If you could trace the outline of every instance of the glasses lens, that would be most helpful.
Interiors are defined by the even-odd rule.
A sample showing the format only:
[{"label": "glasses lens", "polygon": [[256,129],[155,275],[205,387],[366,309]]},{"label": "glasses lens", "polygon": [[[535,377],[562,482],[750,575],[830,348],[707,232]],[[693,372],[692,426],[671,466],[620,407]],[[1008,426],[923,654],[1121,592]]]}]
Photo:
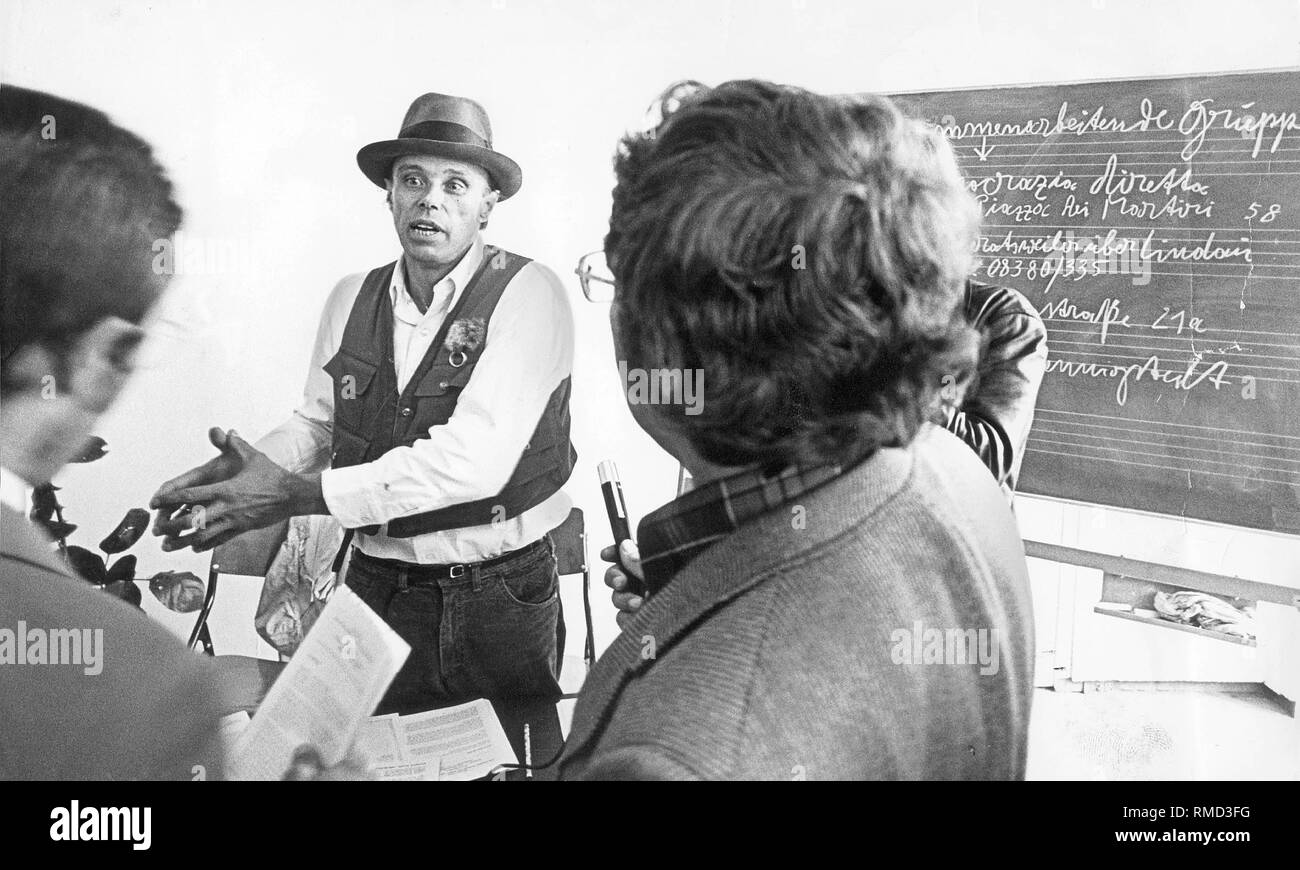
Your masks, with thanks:
[{"label": "glasses lens", "polygon": [[604,251],[597,251],[585,255],[580,261],[576,271],[580,279],[584,296],[591,302],[612,302],[614,298],[614,278],[607,264]]}]

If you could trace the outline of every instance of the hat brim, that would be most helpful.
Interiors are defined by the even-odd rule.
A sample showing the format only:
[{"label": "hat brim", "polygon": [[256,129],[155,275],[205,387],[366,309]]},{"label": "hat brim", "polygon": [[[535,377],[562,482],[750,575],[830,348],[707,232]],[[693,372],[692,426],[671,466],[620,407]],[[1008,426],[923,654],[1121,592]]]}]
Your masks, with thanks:
[{"label": "hat brim", "polygon": [[380,141],[365,146],[357,153],[357,163],[364,175],[378,187],[385,188],[393,162],[401,156],[414,154],[429,155],[461,160],[480,166],[488,172],[494,187],[500,191],[500,199],[504,200],[518,192],[522,185],[522,170],[513,160],[498,152],[477,145],[446,142],[417,138]]}]

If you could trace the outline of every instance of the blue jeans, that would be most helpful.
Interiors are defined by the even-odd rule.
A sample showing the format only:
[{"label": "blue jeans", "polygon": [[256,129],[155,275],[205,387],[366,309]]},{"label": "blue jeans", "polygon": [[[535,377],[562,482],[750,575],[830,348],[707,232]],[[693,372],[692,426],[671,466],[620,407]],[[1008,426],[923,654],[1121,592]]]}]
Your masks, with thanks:
[{"label": "blue jeans", "polygon": [[561,693],[558,682],[565,638],[553,545],[547,536],[488,565],[470,565],[459,577],[446,577],[446,569],[370,557],[354,549],[345,582],[411,646],[411,653],[376,712],[410,713],[482,698],[503,700],[558,697]]}]

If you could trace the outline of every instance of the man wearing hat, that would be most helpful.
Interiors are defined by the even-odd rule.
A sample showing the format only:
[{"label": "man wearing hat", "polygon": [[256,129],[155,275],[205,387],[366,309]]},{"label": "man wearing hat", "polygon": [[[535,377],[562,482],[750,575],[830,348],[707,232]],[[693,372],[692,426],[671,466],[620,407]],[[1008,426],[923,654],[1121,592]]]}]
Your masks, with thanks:
[{"label": "man wearing hat", "polygon": [[233,431],[209,431],[220,456],[162,485],[152,501],[164,549],[208,550],[242,532],[297,515],[330,513],[348,530],[344,548],[352,547],[345,582],[412,644],[412,652],[380,711],[416,711],[478,697],[556,696],[564,636],[553,551],[547,533],[565,520],[572,503],[561,490],[577,458],[569,439],[569,403],[573,348],[572,315],[563,286],[550,268],[484,242],[481,234],[495,206],[521,189],[522,171],[514,161],[494,149],[488,113],[473,100],[430,92],[411,104],[397,138],[366,145],[356,159],[369,181],[384,189],[403,254],[397,261],[341,280],[325,303],[301,407],[254,448]]}]

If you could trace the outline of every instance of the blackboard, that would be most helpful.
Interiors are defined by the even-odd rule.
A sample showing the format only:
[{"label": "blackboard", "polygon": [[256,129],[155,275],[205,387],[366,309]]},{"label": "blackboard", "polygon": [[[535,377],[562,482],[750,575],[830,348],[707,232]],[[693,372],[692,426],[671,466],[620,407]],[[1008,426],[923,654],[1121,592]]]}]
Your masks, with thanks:
[{"label": "blackboard", "polygon": [[1036,305],[1049,331],[1049,359],[1020,479],[1020,492],[1290,533],[1300,532],[1300,70],[895,95],[905,112],[939,126],[948,138],[985,215],[978,278],[1015,287]]}]

